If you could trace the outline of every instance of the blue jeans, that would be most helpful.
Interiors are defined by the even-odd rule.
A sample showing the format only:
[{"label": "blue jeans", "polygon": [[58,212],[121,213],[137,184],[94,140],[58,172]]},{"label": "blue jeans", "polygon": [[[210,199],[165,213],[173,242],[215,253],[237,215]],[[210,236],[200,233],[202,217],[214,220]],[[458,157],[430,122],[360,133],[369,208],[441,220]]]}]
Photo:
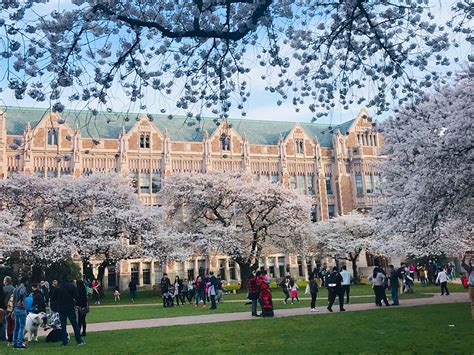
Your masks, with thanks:
[{"label": "blue jeans", "polygon": [[62,340],[62,344],[67,346],[68,342],[67,321],[68,318],[73,328],[75,337],[77,344],[79,344],[83,342],[81,337],[80,334],[80,330],[77,322],[76,313],[74,309],[71,309],[71,310],[63,312],[59,312],[59,315],[61,324]]},{"label": "blue jeans", "polygon": [[212,295],[210,296],[211,302],[211,309],[215,309],[217,308],[216,303],[216,295]]},{"label": "blue jeans", "polygon": [[6,326],[7,310],[5,309],[3,309],[4,313],[4,316],[3,320],[0,325],[0,341],[5,341],[7,340],[6,335]]},{"label": "blue jeans", "polygon": [[391,287],[391,293],[392,301],[394,305],[398,305],[399,304],[398,293],[398,286],[394,287]]},{"label": "blue jeans", "polygon": [[26,320],[27,313],[25,309],[21,309],[15,308],[14,311],[14,315],[15,321],[14,326],[13,343],[15,347],[18,347],[23,345],[24,339],[24,334],[25,330]]}]

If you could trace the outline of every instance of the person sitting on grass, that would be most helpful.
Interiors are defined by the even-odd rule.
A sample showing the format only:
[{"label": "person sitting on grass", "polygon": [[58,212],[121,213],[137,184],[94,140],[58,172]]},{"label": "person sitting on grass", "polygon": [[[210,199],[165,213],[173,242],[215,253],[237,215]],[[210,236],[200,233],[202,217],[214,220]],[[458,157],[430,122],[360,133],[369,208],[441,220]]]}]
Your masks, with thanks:
[{"label": "person sitting on grass", "polygon": [[120,292],[118,286],[116,286],[114,292],[113,291],[114,300],[115,302],[119,302],[120,300]]}]

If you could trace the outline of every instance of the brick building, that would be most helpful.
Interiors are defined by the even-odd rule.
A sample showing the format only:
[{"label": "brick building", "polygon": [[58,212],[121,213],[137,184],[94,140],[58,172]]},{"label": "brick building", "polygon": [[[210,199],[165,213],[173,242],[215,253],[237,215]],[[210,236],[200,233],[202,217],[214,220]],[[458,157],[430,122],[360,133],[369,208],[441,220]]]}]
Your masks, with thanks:
[{"label": "brick building", "polygon": [[[245,170],[256,178],[282,182],[287,187],[314,196],[313,220],[322,220],[357,209],[371,208],[378,198],[375,194],[379,176],[372,163],[376,159],[382,138],[374,129],[374,124],[364,109],[354,119],[339,125],[253,120],[229,120],[218,125],[211,119],[191,120],[181,117],[168,118],[162,115],[124,114],[83,111],[67,111],[57,114],[44,109],[14,108],[9,107],[0,112],[0,179],[16,173],[27,173],[49,178],[65,175],[79,176],[97,171],[116,171],[130,176],[144,204],[159,204],[159,191],[166,178],[176,172],[205,173],[211,171]],[[192,278],[209,270],[222,274],[226,280],[239,281],[239,266],[224,256],[197,256],[185,262],[162,265],[151,260],[128,260],[108,269],[106,284],[111,287],[118,283],[125,288],[131,277],[136,278],[141,286],[151,286],[159,282],[162,272]],[[264,257],[260,262],[276,278],[283,276],[288,267],[294,276],[306,277],[308,272],[318,264],[325,264],[331,261],[291,255],[277,254]],[[358,263],[363,267],[373,261],[364,255]]]}]

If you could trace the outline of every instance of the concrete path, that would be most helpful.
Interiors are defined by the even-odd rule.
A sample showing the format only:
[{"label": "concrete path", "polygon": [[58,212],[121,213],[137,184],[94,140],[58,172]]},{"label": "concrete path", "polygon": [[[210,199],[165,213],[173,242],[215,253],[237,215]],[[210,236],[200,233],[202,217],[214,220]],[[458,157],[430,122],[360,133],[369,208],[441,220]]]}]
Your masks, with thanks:
[{"label": "concrete path", "polygon": [[[214,314],[194,316],[186,316],[166,318],[151,319],[122,321],[87,324],[87,332],[94,332],[127,329],[134,329],[196,324],[215,323],[245,320],[253,320],[257,321],[262,318],[256,318],[251,316],[249,306],[249,312],[243,312]],[[439,304],[460,303],[469,302],[468,293],[453,293],[449,296],[442,296],[436,295],[431,298],[424,298],[403,300],[400,306],[392,308]],[[316,315],[330,312],[324,307],[318,307],[318,312],[310,312],[310,308],[275,309],[275,318],[305,315]],[[369,304],[351,304],[344,306],[347,312],[378,309],[373,303]],[[338,312],[338,305],[333,306],[334,312]],[[72,333],[72,328],[68,330]]]}]

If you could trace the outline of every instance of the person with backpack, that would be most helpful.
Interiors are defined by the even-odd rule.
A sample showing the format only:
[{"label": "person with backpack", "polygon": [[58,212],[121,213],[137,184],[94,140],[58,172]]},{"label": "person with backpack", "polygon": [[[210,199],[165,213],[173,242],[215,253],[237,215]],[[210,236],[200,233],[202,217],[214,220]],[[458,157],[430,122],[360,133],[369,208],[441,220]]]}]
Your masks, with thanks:
[{"label": "person with backpack", "polygon": [[28,276],[23,276],[20,281],[20,283],[15,289],[13,293],[13,313],[15,321],[13,337],[13,344],[15,349],[24,349],[27,347],[24,343],[24,337],[26,321],[27,312],[25,306],[25,299],[27,296],[26,284],[28,281]]},{"label": "person with backpack", "polygon": [[337,296],[339,299],[339,307],[341,312],[345,311],[344,306],[344,296],[342,286],[342,277],[339,272],[337,267],[335,266],[330,274],[326,276],[326,284],[328,291],[329,304],[327,308],[329,312],[333,312],[332,307]]},{"label": "person with backpack", "polygon": [[56,287],[54,292],[52,295],[51,300],[54,305],[53,311],[58,312],[61,324],[62,338],[62,346],[68,346],[67,320],[68,318],[73,328],[77,345],[85,345],[81,337],[76,315],[75,308],[77,302],[79,298],[78,292],[76,286],[71,282],[64,278],[63,278],[60,284]]}]

